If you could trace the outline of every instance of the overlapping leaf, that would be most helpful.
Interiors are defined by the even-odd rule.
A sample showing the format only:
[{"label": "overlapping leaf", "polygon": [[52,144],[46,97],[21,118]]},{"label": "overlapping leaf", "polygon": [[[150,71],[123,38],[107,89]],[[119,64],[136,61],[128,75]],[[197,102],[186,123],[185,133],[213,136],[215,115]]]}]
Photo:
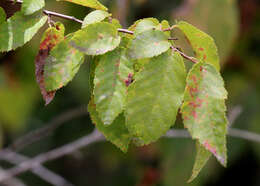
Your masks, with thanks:
[{"label": "overlapping leaf", "polygon": [[23,15],[20,11],[10,18],[5,22],[1,24],[0,29],[0,52],[13,50],[23,45],[33,38],[32,37],[37,33],[37,32],[44,24],[47,20],[47,16],[42,16],[41,14],[37,13],[27,16]]},{"label": "overlapping leaf", "polygon": [[71,45],[82,52],[83,52],[88,55],[101,55],[109,51],[111,51],[115,49],[120,43],[121,38],[118,35],[116,27],[113,24],[102,22],[98,23],[91,24],[80,30],[76,32],[70,42],[70,46]]},{"label": "overlapping leaf", "polygon": [[[105,11],[108,9],[97,0],[62,0],[65,1],[73,3],[84,6],[92,8],[101,10],[105,10]],[[61,0],[56,0],[59,1]]]},{"label": "overlapping leaf", "polygon": [[159,24],[159,21],[157,19],[153,18],[144,18],[146,19],[142,19],[138,21],[134,24],[135,28],[134,29],[134,34],[137,35],[147,30],[156,29]]},{"label": "overlapping leaf", "polygon": [[155,141],[165,133],[174,123],[178,109],[182,102],[184,92],[186,73],[182,57],[177,53],[173,53],[169,51],[159,56],[151,59],[149,63],[145,65],[143,70],[136,75],[135,80],[129,87],[127,97],[126,112],[125,110],[126,120],[126,125],[130,133],[134,136],[142,140],[144,144],[148,144],[151,142]]},{"label": "overlapping leaf", "polygon": [[168,36],[163,31],[155,30],[148,30],[143,32],[142,32],[135,37],[129,45],[129,47],[128,54],[131,59],[136,59],[149,58],[160,55],[161,54],[169,49],[171,45],[168,41]]},{"label": "overlapping leaf", "polygon": [[6,18],[6,15],[4,9],[0,7],[0,24],[4,22],[5,22]]},{"label": "overlapping leaf", "polygon": [[216,157],[222,165],[226,165],[226,148],[227,120],[225,114],[226,109],[225,106],[225,100],[227,97],[227,93],[224,87],[223,81],[219,73],[212,65],[205,63],[201,62],[195,65],[194,65],[187,78],[187,83],[184,98],[184,102],[181,110],[185,127],[188,128],[191,135],[194,139],[198,139],[199,143],[202,145]]},{"label": "overlapping leaf", "polygon": [[72,35],[71,36],[67,36],[67,38],[56,45],[50,52],[50,54],[46,60],[46,63],[44,67],[44,73],[45,87],[47,91],[52,91],[57,90],[66,85],[72,80],[78,71],[81,65],[84,61],[84,54],[80,52],[74,48],[69,45],[69,40]]},{"label": "overlapping leaf", "polygon": [[211,152],[205,149],[206,148],[201,145],[198,141],[196,144],[197,153],[194,166],[192,172],[192,174],[189,180],[187,181],[189,182],[193,181],[198,175],[202,168],[204,167],[211,155]]},{"label": "overlapping leaf", "polygon": [[93,99],[89,102],[88,109],[90,116],[93,122],[96,126],[97,128],[106,138],[108,140],[118,147],[119,148],[124,152],[126,152],[128,148],[129,142],[130,144],[131,137],[125,125],[125,118],[123,114],[121,114],[115,119],[111,125],[104,125],[100,119],[95,106]]},{"label": "overlapping leaf", "polygon": [[103,20],[112,15],[112,14],[109,13],[105,11],[101,10],[97,10],[93,11],[86,16],[83,21],[82,28],[86,27],[87,25],[103,21]]},{"label": "overlapping leaf", "polygon": [[24,15],[28,15],[32,14],[37,11],[41,9],[45,6],[45,1],[43,0],[23,0],[22,7],[22,11]]},{"label": "overlapping leaf", "polygon": [[116,117],[122,112],[125,105],[127,86],[131,83],[133,72],[132,63],[126,58],[125,53],[125,49],[120,48],[101,56],[100,60],[95,72],[94,87],[94,99],[98,113],[99,113],[100,118],[104,124],[111,124]]},{"label": "overlapping leaf", "polygon": [[213,39],[213,38],[208,35],[195,27],[185,22],[181,21],[176,25],[184,34],[188,40],[191,45],[193,49],[196,54],[196,57],[200,60],[204,61],[212,65],[218,70],[220,70],[219,58],[217,48]]},{"label": "overlapping leaf", "polygon": [[41,91],[42,96],[45,101],[46,105],[50,103],[54,97],[55,95],[55,91],[47,91],[45,86],[44,71],[44,67],[47,59],[52,48],[64,39],[64,28],[62,24],[58,23],[54,27],[48,28],[45,32],[42,38],[39,50],[39,52],[36,58],[35,65],[35,71],[36,79]]}]

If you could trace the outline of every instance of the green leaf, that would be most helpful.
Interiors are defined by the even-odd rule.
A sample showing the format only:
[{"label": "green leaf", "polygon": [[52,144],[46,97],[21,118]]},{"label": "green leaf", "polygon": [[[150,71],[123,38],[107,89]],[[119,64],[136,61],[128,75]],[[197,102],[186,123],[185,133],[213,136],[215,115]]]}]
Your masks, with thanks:
[{"label": "green leaf", "polygon": [[130,58],[135,59],[149,58],[160,55],[161,54],[169,49],[171,45],[168,41],[168,37],[167,36],[164,32],[157,30],[148,30],[139,34],[133,39],[129,45],[128,56],[129,54]]},{"label": "green leaf", "polygon": [[219,71],[220,69],[219,58],[217,48],[213,39],[213,38],[208,35],[195,27],[183,21],[181,21],[176,25],[184,34],[191,45],[195,53],[196,53],[196,57],[200,60],[204,61],[212,65]]},{"label": "green leaf", "polygon": [[[167,20],[163,20],[160,24],[160,30],[161,30],[165,29],[170,28],[169,22]],[[163,32],[166,33],[169,38],[171,35],[171,31],[167,31]]]},{"label": "green leaf", "polygon": [[[105,10],[105,11],[108,9],[97,0],[62,0],[65,1],[77,4],[79,5],[88,7],[101,10]],[[56,0],[59,1],[61,0]]]},{"label": "green leaf", "polygon": [[0,24],[4,23],[6,19],[6,15],[4,9],[0,7]]},{"label": "green leaf", "polygon": [[178,110],[182,102],[185,85],[186,71],[182,57],[176,52],[169,51],[159,56],[151,59],[149,63],[144,66],[143,70],[138,73],[135,77],[135,81],[129,86],[127,97],[126,109],[125,113],[126,117],[126,125],[130,133],[141,140],[145,144],[155,141],[168,131],[168,129],[174,124]]},{"label": "green leaf", "polygon": [[153,18],[145,18],[147,19],[138,20],[136,23],[136,25],[134,31],[134,35],[137,35],[145,31],[153,29],[156,29],[159,24],[159,21],[157,19]]},{"label": "green leaf", "polygon": [[23,0],[22,7],[21,9],[24,15],[28,15],[32,14],[37,11],[41,9],[45,6],[45,1],[43,0]]},{"label": "green leaf", "polygon": [[7,22],[2,23],[0,27],[0,52],[8,51],[13,50],[23,45],[33,38],[32,37],[37,33],[37,32],[44,24],[47,20],[47,16],[42,16],[42,15],[38,13],[28,16],[23,15],[20,11],[13,16],[7,20]]},{"label": "green leaf", "polygon": [[97,128],[106,138],[108,140],[119,148],[124,152],[127,152],[128,146],[131,140],[131,137],[125,125],[125,118],[123,114],[120,114],[114,121],[111,125],[104,125],[100,119],[95,106],[93,99],[92,98],[88,106],[88,110],[93,123],[95,124]]},{"label": "green leaf", "polygon": [[46,30],[43,35],[39,49],[39,53],[36,57],[35,64],[35,70],[36,80],[39,86],[42,95],[46,105],[50,103],[53,99],[56,91],[47,91],[45,85],[44,71],[44,67],[46,63],[46,59],[47,59],[52,48],[58,44],[60,42],[64,40],[64,26],[60,23],[56,23],[54,27],[51,27]]},{"label": "green leaf", "polygon": [[101,23],[97,23],[91,24],[80,30],[76,32],[70,42],[70,46],[71,45],[75,48],[88,55],[101,55],[106,53],[106,52],[114,50],[120,43],[121,38],[118,35],[116,27],[110,23],[100,22]]},{"label": "green leaf", "polygon": [[146,21],[144,22],[149,21],[151,25],[152,24],[158,25],[159,23],[159,21],[155,18],[145,18],[143,19],[142,19],[135,21],[135,23],[128,28],[128,30],[133,31],[135,31],[138,24],[141,22]]},{"label": "green leaf", "polygon": [[210,64],[200,62],[194,65],[189,74],[187,78],[187,83],[184,96],[184,102],[181,110],[185,126],[189,131],[191,135],[194,139],[198,139],[199,142],[217,158],[222,165],[226,166],[226,144],[227,124],[227,120],[225,114],[226,109],[225,104],[225,100],[227,97],[227,93],[224,87],[224,83],[219,72]]},{"label": "green leaf", "polygon": [[205,165],[211,156],[211,152],[209,152],[209,151],[204,148],[206,147],[201,146],[199,143],[199,142],[196,143],[197,153],[194,166],[192,172],[192,174],[189,180],[188,181],[188,182],[192,182],[198,175],[201,170]]},{"label": "green leaf", "polygon": [[111,124],[116,117],[122,112],[125,105],[127,86],[131,83],[131,79],[133,75],[132,63],[126,58],[125,54],[125,50],[120,48],[101,56],[100,60],[95,72],[94,87],[94,99],[96,106],[98,112],[101,119],[105,125]]},{"label": "green leaf", "polygon": [[50,52],[50,54],[46,60],[46,63],[44,67],[44,73],[45,87],[47,91],[52,91],[60,89],[62,87],[67,85],[74,77],[78,71],[81,65],[84,61],[84,54],[72,47],[68,44],[70,38],[68,36],[67,38],[55,46]]},{"label": "green leaf", "polygon": [[103,20],[112,15],[112,14],[109,13],[105,11],[101,10],[97,10],[93,11],[86,16],[83,21],[82,28],[86,27],[87,25],[103,21]]}]

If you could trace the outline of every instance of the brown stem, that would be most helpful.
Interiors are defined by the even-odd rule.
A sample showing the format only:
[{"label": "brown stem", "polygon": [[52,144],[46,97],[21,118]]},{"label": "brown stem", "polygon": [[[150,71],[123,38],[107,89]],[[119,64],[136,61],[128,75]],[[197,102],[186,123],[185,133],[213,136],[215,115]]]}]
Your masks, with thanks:
[{"label": "brown stem", "polygon": [[189,56],[184,53],[175,47],[173,46],[171,46],[171,49],[174,51],[179,52],[177,53],[181,54],[181,56],[188,60],[189,60],[194,63],[198,63],[198,60],[195,58]]}]

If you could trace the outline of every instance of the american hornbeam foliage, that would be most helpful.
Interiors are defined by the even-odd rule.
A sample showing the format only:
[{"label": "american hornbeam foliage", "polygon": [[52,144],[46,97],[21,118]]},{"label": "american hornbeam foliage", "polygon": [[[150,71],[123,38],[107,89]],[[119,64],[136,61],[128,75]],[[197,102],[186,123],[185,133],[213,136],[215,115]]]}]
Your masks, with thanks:
[{"label": "american hornbeam foliage", "polygon": [[[5,12],[0,7],[0,51],[4,52],[16,49],[29,41],[49,19],[49,27],[43,35],[35,62],[36,70],[36,78],[46,104],[50,103],[54,97],[56,91],[70,82],[78,71],[86,55],[92,56],[90,63],[91,67],[90,76],[91,98],[88,108],[92,121],[100,132],[110,141],[125,152],[131,142],[137,145],[146,145],[156,141],[166,133],[174,124],[179,110],[182,116],[184,125],[188,130],[197,143],[197,156],[190,181],[196,177],[209,158],[213,154],[222,165],[226,166],[227,159],[226,152],[226,143],[227,125],[225,101],[227,94],[220,72],[219,58],[214,40],[210,36],[184,21],[177,22],[172,26],[165,20],[161,22],[154,18],[140,19],[127,29],[122,29],[118,21],[112,18],[106,7],[96,0],[64,0],[69,2],[96,9],[85,17],[84,21],[70,19],[82,23],[82,29],[64,36],[65,29],[62,23],[50,21],[48,11],[42,10],[45,5],[44,0],[23,0],[21,10],[6,20]],[[189,57],[181,49],[177,48],[171,35],[171,31],[176,29],[180,30],[186,37],[195,54],[195,57]],[[193,67],[187,71],[184,62],[184,57],[194,63]]]}]

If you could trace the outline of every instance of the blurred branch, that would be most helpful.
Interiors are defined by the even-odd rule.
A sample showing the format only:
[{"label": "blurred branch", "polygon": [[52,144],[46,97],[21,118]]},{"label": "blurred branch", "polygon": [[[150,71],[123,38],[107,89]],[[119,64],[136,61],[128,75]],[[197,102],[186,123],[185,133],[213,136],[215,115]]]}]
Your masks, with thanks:
[{"label": "blurred branch", "polygon": [[[17,151],[22,149],[26,146],[31,144],[51,134],[53,131],[66,122],[78,117],[86,115],[88,115],[87,109],[83,107],[79,107],[81,108],[72,109],[61,114],[56,117],[51,121],[49,123],[45,124],[46,126],[37,130],[31,132],[20,138],[10,145],[9,149],[15,150]],[[0,152],[1,154],[1,150]]]},{"label": "blurred branch", "polygon": [[229,112],[228,116],[229,126],[230,128],[234,123],[235,121],[242,112],[243,111],[241,106],[238,105],[238,106],[233,107]]},{"label": "blurred branch", "polygon": [[[5,181],[0,185],[4,186],[26,186],[22,181],[16,178],[11,178]],[[0,167],[0,175],[5,173],[5,170]]]},{"label": "blurred branch", "polygon": [[128,25],[126,23],[126,19],[128,12],[129,0],[117,0],[117,9],[116,16],[121,24],[124,26]]},{"label": "blurred branch", "polygon": [[23,172],[27,171],[36,167],[43,163],[63,156],[71,153],[83,147],[85,147],[93,143],[104,140],[104,138],[101,133],[100,133],[96,130],[95,129],[92,133],[73,142],[48,152],[44,153],[41,154],[27,161],[25,161],[13,168],[7,170],[2,174],[0,174],[0,182],[13,177]]},{"label": "blurred branch", "polygon": [[[74,186],[62,177],[61,176],[54,173],[44,167],[40,165],[39,165],[37,166],[31,170],[34,174],[39,176],[40,178],[49,183],[55,186]],[[9,162],[13,164],[19,164],[26,161],[29,161],[29,158],[26,157],[15,152],[8,150],[4,151],[1,151],[0,154],[0,160],[3,160]],[[2,174],[1,171],[0,174]],[[11,185],[14,186],[14,185],[15,184]]]}]

